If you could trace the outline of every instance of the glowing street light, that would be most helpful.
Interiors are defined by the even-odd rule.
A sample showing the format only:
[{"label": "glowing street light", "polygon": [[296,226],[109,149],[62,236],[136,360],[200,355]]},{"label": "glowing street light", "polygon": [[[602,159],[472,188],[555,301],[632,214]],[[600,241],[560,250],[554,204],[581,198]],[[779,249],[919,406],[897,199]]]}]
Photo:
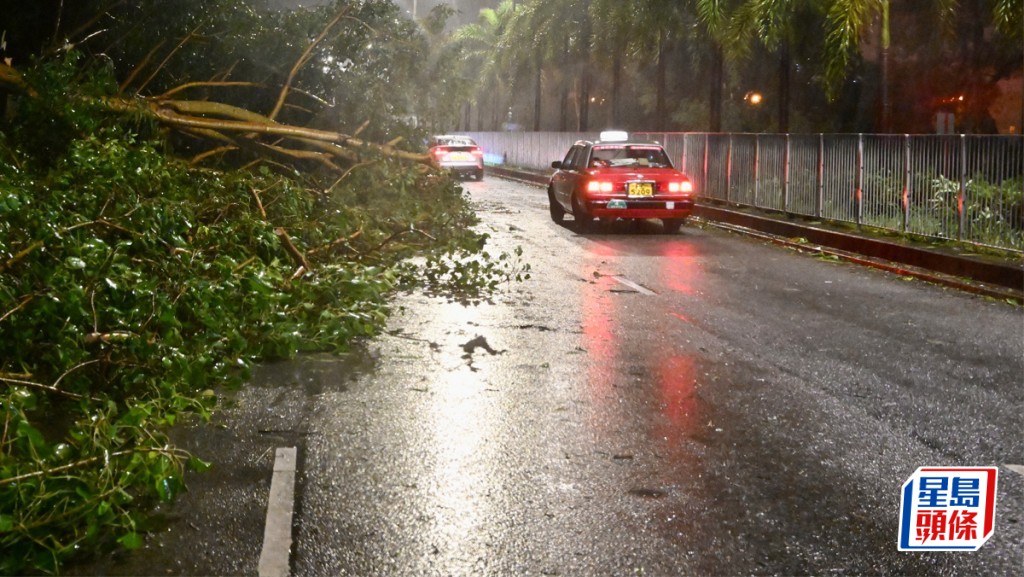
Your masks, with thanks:
[{"label": "glowing street light", "polygon": [[762,103],[763,99],[762,94],[756,91],[750,91],[744,96],[744,100],[751,106],[758,106]]}]

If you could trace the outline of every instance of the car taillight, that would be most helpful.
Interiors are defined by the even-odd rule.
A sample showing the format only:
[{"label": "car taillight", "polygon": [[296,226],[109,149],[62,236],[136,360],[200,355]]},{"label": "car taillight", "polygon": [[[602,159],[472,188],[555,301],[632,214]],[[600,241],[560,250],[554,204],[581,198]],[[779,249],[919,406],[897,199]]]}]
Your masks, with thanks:
[{"label": "car taillight", "polygon": [[674,181],[668,183],[668,191],[671,193],[680,193],[678,192],[688,193],[693,191],[693,187],[691,181]]},{"label": "car taillight", "polygon": [[474,156],[483,156],[483,151],[481,147],[473,147],[471,151]]},{"label": "car taillight", "polygon": [[614,187],[612,182],[604,181],[592,180],[587,183],[587,192],[598,193],[611,193]]},{"label": "car taillight", "polygon": [[446,147],[437,147],[432,150],[434,156],[438,157],[442,157],[448,153],[448,148]]}]

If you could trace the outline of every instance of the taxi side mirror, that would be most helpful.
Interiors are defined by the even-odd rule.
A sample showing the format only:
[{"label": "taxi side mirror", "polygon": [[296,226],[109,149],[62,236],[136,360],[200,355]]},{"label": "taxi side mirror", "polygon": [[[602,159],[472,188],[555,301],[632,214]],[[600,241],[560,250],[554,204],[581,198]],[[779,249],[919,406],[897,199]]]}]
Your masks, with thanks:
[{"label": "taxi side mirror", "polygon": [[550,166],[554,169],[561,169],[562,167],[562,162],[560,161],[553,161]]}]

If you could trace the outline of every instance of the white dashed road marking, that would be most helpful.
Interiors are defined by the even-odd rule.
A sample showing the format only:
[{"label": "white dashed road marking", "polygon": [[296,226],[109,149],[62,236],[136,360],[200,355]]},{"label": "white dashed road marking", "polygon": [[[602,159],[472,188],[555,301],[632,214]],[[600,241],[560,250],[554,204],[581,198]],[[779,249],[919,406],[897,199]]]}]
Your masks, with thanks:
[{"label": "white dashed road marking", "polygon": [[292,519],[294,507],[294,483],[296,467],[296,448],[288,447],[276,449],[273,472],[267,510],[263,545],[258,566],[258,577],[288,577],[290,570],[290,551],[292,543]]},{"label": "white dashed road marking", "polygon": [[611,276],[612,279],[628,287],[633,289],[642,294],[650,296],[655,296],[657,293],[624,277],[620,276]]}]

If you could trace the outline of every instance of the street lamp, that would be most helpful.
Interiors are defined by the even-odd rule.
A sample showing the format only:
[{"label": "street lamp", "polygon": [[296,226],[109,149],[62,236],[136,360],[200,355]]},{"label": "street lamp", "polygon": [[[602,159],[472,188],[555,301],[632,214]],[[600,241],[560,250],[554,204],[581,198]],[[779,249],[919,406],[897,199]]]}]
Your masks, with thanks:
[{"label": "street lamp", "polygon": [[762,94],[756,91],[751,91],[746,93],[743,100],[752,106],[758,106],[762,103],[763,99]]}]

